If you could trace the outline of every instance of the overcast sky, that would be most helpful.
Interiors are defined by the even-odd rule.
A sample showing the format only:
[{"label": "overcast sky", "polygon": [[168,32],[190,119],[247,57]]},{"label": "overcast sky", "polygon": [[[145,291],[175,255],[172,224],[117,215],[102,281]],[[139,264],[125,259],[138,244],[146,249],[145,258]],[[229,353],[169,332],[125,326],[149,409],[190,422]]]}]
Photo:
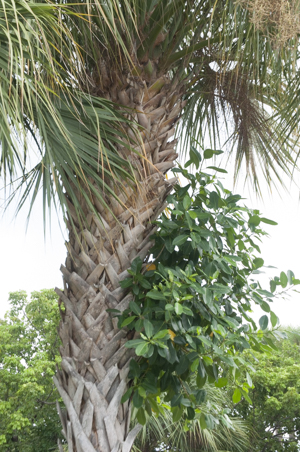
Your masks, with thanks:
[{"label": "overcast sky", "polygon": [[[13,208],[0,217],[0,249],[1,253],[0,266],[0,317],[3,317],[9,306],[8,301],[9,292],[25,289],[28,293],[46,288],[62,287],[62,279],[59,269],[61,264],[65,261],[66,252],[64,244],[64,239],[54,212],[50,232],[48,227],[46,237],[44,237],[41,200],[38,200],[26,233],[26,223],[27,213],[25,208],[14,221]],[[239,186],[234,191],[249,199],[244,201],[249,207],[258,208],[264,216],[278,222],[279,226],[272,226],[264,225],[271,238],[264,238],[261,248],[265,264],[275,266],[279,269],[270,271],[271,275],[279,275],[280,271],[294,270],[296,277],[300,278],[300,223],[299,190],[295,184],[286,192],[281,189],[281,197],[276,193],[270,195],[264,189],[264,201],[259,201],[249,190]],[[273,309],[280,318],[282,324],[300,326],[300,294],[294,292],[291,298],[285,301],[281,300],[275,302]],[[231,178],[222,182],[226,188],[231,188]],[[268,277],[266,276],[266,288],[268,289]],[[259,312],[255,317],[257,318],[264,313]]]}]

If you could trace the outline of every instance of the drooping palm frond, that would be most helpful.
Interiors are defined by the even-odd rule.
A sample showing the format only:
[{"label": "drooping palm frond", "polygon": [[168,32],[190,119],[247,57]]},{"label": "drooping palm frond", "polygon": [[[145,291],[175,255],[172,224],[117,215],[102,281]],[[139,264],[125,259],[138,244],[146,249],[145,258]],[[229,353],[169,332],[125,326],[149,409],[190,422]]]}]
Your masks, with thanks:
[{"label": "drooping palm frond", "polygon": [[[50,210],[53,202],[56,208],[61,208],[64,214],[68,211],[70,219],[83,222],[88,212],[83,209],[83,202],[93,213],[93,206],[95,202],[106,206],[107,196],[117,197],[114,191],[114,182],[120,188],[125,180],[129,183],[134,179],[129,161],[124,160],[116,151],[116,144],[129,139],[120,124],[127,122],[122,115],[113,109],[111,103],[103,99],[93,99],[93,107],[83,95],[81,101],[76,103],[76,112],[60,98],[54,98],[52,103],[59,102],[59,115],[58,119],[63,128],[58,129],[56,119],[48,115],[47,109],[39,106],[33,112],[37,129],[32,128],[30,124],[25,124],[32,136],[29,144],[36,154],[30,169],[23,172],[22,176],[12,185],[8,204],[12,201],[16,195],[20,196],[17,208],[18,212],[29,197],[31,211],[37,194],[41,189],[43,193],[44,219],[46,218],[46,209]],[[68,200],[72,202],[75,211],[70,213]],[[80,122],[77,115],[81,117]]]},{"label": "drooping palm frond", "polygon": [[[230,154],[235,153],[235,180],[245,164],[247,174],[256,190],[260,191],[259,177],[263,176],[269,186],[277,180],[281,183],[281,170],[290,176],[297,155],[294,151],[294,143],[283,131],[283,121],[279,122],[265,107],[256,97],[254,91],[246,75],[233,73],[218,74],[207,65],[203,70],[204,76],[196,83],[188,101],[184,114],[184,123],[189,132],[186,137],[186,141],[191,138],[198,140],[203,145],[208,140],[213,147],[226,146]],[[219,83],[219,77],[223,79]]]},{"label": "drooping palm frond", "polygon": [[[44,211],[51,205],[51,200],[57,199],[65,212],[67,207],[66,194],[80,212],[79,218],[84,216],[78,199],[83,192],[87,198],[95,197],[105,205],[104,192],[114,195],[113,188],[107,184],[117,178],[121,180],[133,178],[130,164],[117,154],[115,142],[127,139],[121,124],[127,121],[112,104],[104,99],[92,99],[90,95],[79,88],[83,85],[87,86],[88,77],[82,56],[82,49],[76,41],[74,30],[80,31],[79,24],[83,27],[89,27],[89,15],[82,13],[66,3],[57,5],[50,2],[38,3],[34,1],[20,0],[7,1],[1,0],[0,12],[0,174],[6,183],[21,175],[11,192],[10,201],[19,189],[23,191],[18,209],[23,205],[25,200],[31,196],[31,208],[39,190],[43,189]],[[104,191],[96,190],[91,181],[98,181]],[[114,36],[115,29],[111,29],[110,35]],[[102,20],[109,19],[103,14]],[[71,187],[71,180],[76,189]]]},{"label": "drooping palm frond", "polygon": [[[215,425],[213,429],[206,429],[201,428],[199,418],[189,423],[189,428],[185,429],[185,420],[181,420],[174,423],[172,419],[172,413],[164,406],[164,415],[157,417],[151,416],[137,438],[134,447],[134,451],[139,452],[151,452],[157,450],[167,450],[185,452],[246,452],[249,447],[249,429],[245,421],[238,418],[232,418],[226,417],[226,422],[221,422]],[[209,417],[211,415],[215,416],[225,412],[229,402],[226,393],[208,384],[205,388],[207,395],[207,402],[205,402],[199,407],[199,411]]]},{"label": "drooping palm frond", "polygon": [[[57,119],[57,113],[53,108],[50,96],[51,92],[59,93],[61,89],[60,77],[61,65],[57,58],[68,60],[78,57],[75,45],[69,32],[58,18],[56,8],[49,3],[40,4],[23,0],[1,1],[0,6],[0,103],[1,107],[0,112],[1,175],[5,177],[13,177],[17,163],[22,166],[26,163],[27,135],[27,124],[34,125],[33,111],[39,104],[47,109],[47,115]],[[60,50],[62,44],[67,50],[64,57]],[[73,76],[71,67],[69,77]]]},{"label": "drooping palm frond", "polygon": [[[212,21],[212,35],[220,33],[220,42],[200,52],[195,63],[199,65],[199,72],[194,78],[186,95],[188,101],[184,111],[182,123],[187,130],[184,144],[188,145],[190,138],[195,138],[203,144],[209,140],[212,146],[222,146],[226,143],[228,151],[235,154],[235,179],[237,177],[243,164],[256,190],[260,190],[259,175],[264,178],[270,186],[277,180],[282,183],[281,172],[291,175],[297,155],[294,149],[294,142],[290,137],[285,126],[288,115],[283,108],[282,100],[284,88],[294,77],[292,68],[297,58],[293,41],[283,49],[277,49],[272,46],[272,40],[255,28],[249,10],[231,2],[217,2]],[[289,69],[283,77],[283,72],[285,67]],[[281,102],[277,101],[281,96]]]}]

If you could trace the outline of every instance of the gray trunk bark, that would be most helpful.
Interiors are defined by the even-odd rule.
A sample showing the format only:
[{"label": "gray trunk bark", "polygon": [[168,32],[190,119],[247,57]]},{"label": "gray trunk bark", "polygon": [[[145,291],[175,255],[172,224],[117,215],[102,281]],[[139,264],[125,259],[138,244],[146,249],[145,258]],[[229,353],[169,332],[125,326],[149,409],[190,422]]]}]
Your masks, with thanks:
[{"label": "gray trunk bark", "polygon": [[65,437],[68,443],[69,452],[129,452],[140,428],[139,424],[130,431],[130,400],[121,405],[121,399],[128,385],[129,362],[133,357],[133,351],[124,346],[133,334],[125,329],[118,329],[117,322],[106,310],[112,308],[122,311],[127,308],[132,297],[119,287],[119,282],[128,276],[127,270],[138,255],[144,261],[152,244],[149,238],[155,229],[153,222],[166,206],[165,200],[176,180],[166,180],[164,174],[174,165],[176,140],[170,141],[183,104],[180,100],[181,94],[179,85],[172,84],[165,78],[161,78],[160,83],[146,82],[141,87],[141,83],[131,80],[123,90],[114,94],[118,101],[135,109],[138,122],[145,128],[141,133],[143,142],[136,146],[137,151],[146,158],[140,158],[120,146],[119,153],[134,162],[137,183],[123,191],[115,187],[124,204],[122,206],[113,199],[108,199],[111,211],[102,207],[96,199],[90,198],[98,212],[98,216],[90,212],[82,197],[82,208],[86,216],[85,226],[81,224],[70,201],[69,209],[75,228],[70,225],[70,232],[66,265],[62,267],[64,291],[56,290],[64,307],[59,333],[63,344],[61,348],[62,363],[55,379],[55,383],[65,406],[64,410],[58,407]]}]

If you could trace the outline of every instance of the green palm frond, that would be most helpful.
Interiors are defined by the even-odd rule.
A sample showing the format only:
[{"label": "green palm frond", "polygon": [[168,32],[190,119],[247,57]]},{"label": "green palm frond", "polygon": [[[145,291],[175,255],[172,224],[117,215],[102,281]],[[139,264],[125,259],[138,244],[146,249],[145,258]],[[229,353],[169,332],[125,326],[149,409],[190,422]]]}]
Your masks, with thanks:
[{"label": "green palm frond", "polygon": [[256,97],[252,84],[248,80],[246,75],[233,73],[219,74],[213,71],[208,64],[203,70],[202,76],[195,82],[189,96],[185,110],[183,123],[186,131],[184,147],[188,147],[190,139],[196,139],[203,145],[208,140],[213,147],[226,146],[230,154],[235,153],[235,178],[237,178],[244,163],[248,176],[252,180],[252,184],[258,192],[260,188],[259,175],[264,177],[269,186],[277,180],[281,183],[281,170],[290,176],[297,156],[294,150],[294,143],[284,131],[282,116],[278,121],[269,107],[271,99],[267,105]]},{"label": "green palm frond", "polygon": [[[10,202],[19,189],[22,193],[18,208],[22,206],[27,198],[31,196],[31,208],[39,190],[43,189],[44,209],[51,206],[51,199],[58,202],[66,211],[66,192],[74,205],[80,210],[79,194],[84,193],[89,199],[90,204],[93,195],[106,206],[103,193],[115,195],[110,181],[121,180],[133,178],[130,164],[117,155],[115,143],[119,140],[128,140],[122,129],[122,123],[128,122],[118,111],[118,107],[103,99],[93,98],[79,87],[87,85],[88,75],[86,71],[82,48],[76,40],[77,35],[74,30],[80,33],[79,23],[84,31],[90,27],[90,17],[85,6],[85,14],[65,2],[61,5],[56,5],[50,2],[40,3],[24,0],[0,1],[0,7],[0,174],[6,183],[15,179],[16,175],[22,175],[12,189]],[[96,190],[91,180],[98,181],[103,191]],[[28,158],[33,152],[35,147],[37,154],[30,162]],[[103,15],[102,20],[108,22],[109,17]],[[71,179],[76,186],[76,191],[70,184]],[[109,35],[113,36],[116,30],[112,28]],[[84,216],[82,210],[79,218]]]},{"label": "green palm frond", "polygon": [[[166,450],[186,452],[194,451],[205,452],[246,452],[249,447],[249,441],[248,437],[249,431],[246,422],[238,418],[227,418],[227,424],[221,422],[212,429],[202,429],[198,418],[189,423],[188,431],[185,427],[185,420],[181,420],[174,423],[172,419],[172,413],[164,406],[164,415],[157,417],[151,416],[143,428],[136,441],[134,447],[135,452],[150,452],[156,450]],[[199,408],[205,415],[215,415],[218,413],[223,412],[230,402],[225,392],[209,385],[205,387],[207,394],[207,402],[203,403]]]},{"label": "green palm frond", "polygon": [[[294,150],[294,141],[290,139],[288,133],[292,130],[283,128],[287,113],[276,100],[282,92],[287,81],[294,78],[291,70],[284,79],[282,75],[284,67],[292,68],[297,58],[291,46],[279,50],[273,48],[270,41],[257,30],[252,23],[249,11],[228,1],[223,3],[224,8],[221,14],[216,7],[213,20],[215,27],[227,30],[222,35],[223,40],[202,51],[194,62],[199,65],[199,70],[192,81],[186,94],[187,100],[182,122],[186,131],[184,147],[188,148],[190,139],[196,139],[203,145],[208,139],[211,145],[217,147],[226,144],[230,154],[235,153],[235,178],[237,178],[243,163],[256,191],[260,190],[259,177],[263,176],[269,185],[277,180],[282,183],[281,172],[291,175],[297,156]],[[179,135],[184,131],[182,126]],[[217,2],[220,8],[222,2]]]},{"label": "green palm frond", "polygon": [[[22,176],[12,186],[8,205],[16,196],[21,194],[17,208],[18,212],[26,200],[30,198],[30,212],[35,201],[37,193],[41,190],[43,194],[44,218],[46,218],[46,209],[50,210],[53,202],[56,208],[62,208],[63,213],[69,212],[69,218],[78,221],[84,222],[88,212],[93,213],[95,199],[107,208],[107,196],[117,197],[113,185],[126,189],[124,183],[128,184],[134,178],[130,163],[119,155],[116,149],[116,145],[128,141],[128,136],[122,128],[122,124],[128,123],[122,114],[117,111],[110,102],[104,99],[93,99],[83,94],[71,107],[62,98],[53,97],[53,108],[60,113],[57,119],[48,114],[47,106],[36,104],[33,113],[36,126],[34,130],[29,122],[25,125],[31,134],[30,151],[35,151],[34,165],[27,171],[23,171]],[[75,208],[76,214],[69,211],[68,199]],[[62,128],[57,127],[58,122]],[[86,211],[87,206],[90,210]]]},{"label": "green palm frond", "polygon": [[[27,123],[34,123],[33,112],[35,105],[42,103],[48,111],[48,115],[57,118],[57,114],[52,107],[51,92],[59,93],[62,87],[61,82],[62,77],[60,60],[69,60],[79,57],[70,33],[57,16],[57,8],[49,3],[37,3],[24,0],[0,0],[0,112],[1,174],[5,177],[13,177],[16,163],[24,165],[26,161],[27,137]],[[61,50],[63,46],[66,50],[63,57]],[[74,75],[70,71],[68,79]]]}]

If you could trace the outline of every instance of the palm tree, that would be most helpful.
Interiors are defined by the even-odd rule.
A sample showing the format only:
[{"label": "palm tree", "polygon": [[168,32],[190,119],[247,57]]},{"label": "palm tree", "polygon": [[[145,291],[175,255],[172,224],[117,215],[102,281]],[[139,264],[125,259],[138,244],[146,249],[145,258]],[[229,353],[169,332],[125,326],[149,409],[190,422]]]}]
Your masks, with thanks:
[{"label": "palm tree", "polygon": [[[228,132],[235,145],[237,172],[243,159],[256,187],[258,187],[257,167],[259,163],[269,184],[274,177],[280,178],[278,167],[289,173],[294,160],[292,152],[293,137],[282,112],[287,110],[287,88],[289,80],[298,81],[290,67],[297,55],[297,33],[293,34],[285,45],[277,48],[269,29],[275,30],[273,23],[260,30],[254,25],[251,4],[229,0],[125,0],[115,1],[38,3],[25,0],[1,1],[0,5],[1,117],[1,172],[12,179],[18,166],[23,171],[17,188],[23,188],[19,208],[32,192],[32,204],[39,189],[43,189],[44,211],[54,202],[63,209],[69,233],[67,263],[62,269],[65,290],[59,291],[62,319],[59,332],[63,345],[61,349],[62,363],[55,382],[65,405],[65,411],[58,408],[70,452],[128,452],[141,426],[130,429],[130,400],[121,405],[121,398],[128,383],[126,379],[132,352],[124,346],[130,335],[126,329],[119,329],[107,309],[127,309],[131,298],[119,285],[135,257],[146,259],[152,244],[153,222],[166,207],[166,199],[177,179],[166,179],[165,175],[177,159],[176,146],[179,138],[186,149],[192,140],[202,141],[209,133],[214,143],[220,135],[220,116],[223,115]],[[38,162],[28,169],[26,157],[33,139],[38,149]],[[21,143],[25,152],[18,151]]]}]

